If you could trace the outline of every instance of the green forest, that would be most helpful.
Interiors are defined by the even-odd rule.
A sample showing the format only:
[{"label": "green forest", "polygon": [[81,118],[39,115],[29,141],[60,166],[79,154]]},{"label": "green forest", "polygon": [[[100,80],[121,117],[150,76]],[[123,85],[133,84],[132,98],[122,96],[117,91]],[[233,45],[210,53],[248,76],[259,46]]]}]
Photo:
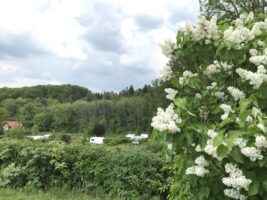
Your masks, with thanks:
[{"label": "green forest", "polygon": [[136,90],[131,86],[118,93],[112,92],[95,93],[86,88],[74,85],[43,85],[30,87],[14,88],[0,88],[0,123],[2,124],[9,120],[13,120],[20,121],[25,129],[34,133],[43,132],[90,133],[94,126],[99,123],[105,125],[107,133],[120,134],[124,134],[130,132],[134,133],[151,132],[151,127],[150,125],[152,116],[154,115],[157,107],[166,105],[167,101],[164,97],[164,93],[160,91],[164,88],[154,83],[154,87],[150,85],[146,85],[142,88]]}]

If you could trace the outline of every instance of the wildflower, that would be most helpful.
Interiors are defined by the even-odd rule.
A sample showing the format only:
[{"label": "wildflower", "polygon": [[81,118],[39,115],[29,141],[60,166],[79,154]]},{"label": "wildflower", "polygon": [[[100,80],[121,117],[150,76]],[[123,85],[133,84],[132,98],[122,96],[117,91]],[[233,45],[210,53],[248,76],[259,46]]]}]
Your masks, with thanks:
[{"label": "wildflower", "polygon": [[235,101],[241,100],[241,99],[245,98],[245,95],[243,91],[241,91],[237,88],[232,87],[228,87],[227,89],[232,96],[233,96]]},{"label": "wildflower", "polygon": [[167,65],[168,66],[163,67],[160,71],[160,73],[159,80],[163,82],[169,81],[171,79],[172,71],[171,67]]},{"label": "wildflower", "polygon": [[209,166],[209,163],[205,160],[204,156],[200,156],[195,159],[195,161],[196,165],[192,167],[187,168],[185,173],[187,174],[185,175],[194,175],[202,177],[206,176],[204,175],[210,172],[208,171],[210,170],[205,169],[205,167]]},{"label": "wildflower", "polygon": [[215,88],[217,86],[217,82],[213,82],[210,86],[207,86],[207,90],[211,90]]},{"label": "wildflower", "polygon": [[196,98],[201,99],[202,97],[200,93],[196,93],[195,96]]},{"label": "wildflower", "polygon": [[262,155],[260,150],[255,147],[246,147],[241,149],[241,153],[247,157],[249,157],[251,161],[261,160],[263,159],[263,155]]},{"label": "wildflower", "polygon": [[232,69],[232,65],[227,64],[227,62],[223,62],[219,63],[216,59],[211,65],[207,66],[206,71],[205,69],[204,74],[208,76],[209,77],[210,77],[214,74],[221,73],[219,72],[224,71],[228,73],[228,75],[231,69]]},{"label": "wildflower", "polygon": [[209,131],[208,129],[207,135],[212,139],[214,139],[218,134],[218,133],[211,129]]},{"label": "wildflower", "polygon": [[267,140],[265,136],[261,135],[256,135],[256,139],[255,143],[256,147],[261,148],[267,148]]},{"label": "wildflower", "polygon": [[152,118],[152,121],[151,126],[156,129],[162,132],[165,131],[167,131],[173,133],[179,132],[181,131],[179,127],[175,124],[180,124],[182,121],[174,111],[174,105],[172,104],[170,104],[165,111],[161,108],[158,108],[157,115]]},{"label": "wildflower", "polygon": [[224,192],[225,196],[229,197],[234,199],[243,200],[247,199],[245,196],[240,193],[240,190],[234,189],[225,189]]},{"label": "wildflower", "polygon": [[190,71],[187,70],[183,72],[183,77],[186,78],[196,77],[197,75],[197,73],[194,74]]},{"label": "wildflower", "polygon": [[171,88],[166,88],[164,91],[167,93],[166,98],[166,99],[173,100],[174,100],[175,97],[178,92],[178,91]]},{"label": "wildflower", "polygon": [[173,41],[169,40],[165,40],[164,43],[160,44],[161,50],[164,55],[169,58],[171,57],[173,52],[175,48],[175,43]]},{"label": "wildflower", "polygon": [[253,85],[253,88],[256,89],[260,87],[263,82],[267,80],[266,69],[265,70],[264,66],[260,65],[255,73],[241,68],[236,69],[237,74],[240,76],[243,81],[249,81],[250,84]]},{"label": "wildflower", "polygon": [[197,23],[196,27],[193,29],[191,29],[192,34],[193,38],[193,40],[198,41],[202,39],[206,38],[209,40],[215,39],[218,38],[219,31],[218,30],[217,22],[217,18],[218,17],[214,16],[209,20],[208,20],[204,17],[201,18]]},{"label": "wildflower", "polygon": [[229,177],[226,177],[222,179],[223,184],[229,187],[231,187],[238,190],[243,189],[248,190],[248,188],[250,184],[252,181],[244,176],[242,171],[241,170],[237,168],[237,166],[230,163],[227,163],[225,166],[226,173],[230,174],[229,175]]},{"label": "wildflower", "polygon": [[225,93],[223,92],[215,92],[214,95],[215,96],[220,99],[224,100],[226,97],[225,98]]},{"label": "wildflower", "polygon": [[245,148],[247,143],[247,140],[246,140],[241,137],[237,137],[236,139],[235,137],[233,141],[234,145],[241,147],[239,148]]},{"label": "wildflower", "polygon": [[250,115],[247,116],[245,121],[251,123],[253,122],[253,117]]},{"label": "wildflower", "polygon": [[222,120],[226,119],[227,117],[228,119],[229,113],[234,113],[234,110],[232,110],[231,106],[230,106],[226,104],[221,104],[220,107],[224,112],[224,113],[221,117]]}]

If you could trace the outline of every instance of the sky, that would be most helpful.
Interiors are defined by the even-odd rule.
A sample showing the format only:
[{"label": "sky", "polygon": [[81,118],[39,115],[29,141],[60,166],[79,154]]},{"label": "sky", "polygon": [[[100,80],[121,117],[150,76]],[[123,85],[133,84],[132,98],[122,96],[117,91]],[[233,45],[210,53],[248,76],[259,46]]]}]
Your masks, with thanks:
[{"label": "sky", "polygon": [[98,92],[107,91],[119,91],[130,85],[139,88],[155,79],[161,67],[165,65],[167,60],[161,52],[159,45],[167,39],[174,40],[179,27],[185,23],[190,23],[194,24],[199,14],[198,0],[22,0],[0,0],[0,87],[18,87],[42,84],[76,84]]}]

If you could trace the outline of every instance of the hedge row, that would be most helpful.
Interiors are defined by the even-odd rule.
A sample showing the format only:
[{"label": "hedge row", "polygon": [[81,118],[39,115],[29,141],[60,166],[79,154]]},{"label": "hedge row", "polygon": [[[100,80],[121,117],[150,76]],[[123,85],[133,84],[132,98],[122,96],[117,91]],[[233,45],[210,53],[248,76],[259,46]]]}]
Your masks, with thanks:
[{"label": "hedge row", "polygon": [[167,171],[164,167],[164,159],[158,155],[153,153],[131,148],[118,148],[93,145],[73,144],[66,145],[55,142],[42,143],[24,140],[2,139],[0,143],[0,186],[16,188],[20,187],[40,189],[61,188],[77,189],[92,193],[99,191],[116,196],[124,197],[129,199],[138,197],[140,199],[150,199],[155,196],[165,198],[167,186],[166,181]]}]

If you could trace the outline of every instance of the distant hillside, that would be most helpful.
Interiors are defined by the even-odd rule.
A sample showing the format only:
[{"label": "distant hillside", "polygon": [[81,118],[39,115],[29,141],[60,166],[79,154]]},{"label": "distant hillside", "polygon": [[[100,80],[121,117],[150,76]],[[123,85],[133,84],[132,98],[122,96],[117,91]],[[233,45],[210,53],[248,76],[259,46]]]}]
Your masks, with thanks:
[{"label": "distant hillside", "polygon": [[13,88],[0,88],[0,134],[2,125],[6,120],[16,120],[22,122],[24,128],[36,132],[49,132],[53,131],[62,132],[62,131],[71,133],[78,132],[89,133],[98,122],[105,125],[107,132],[112,133],[143,132],[151,132],[151,119],[155,114],[157,107],[165,107],[168,103],[162,90],[166,87],[154,84],[154,87],[146,84],[143,88],[135,89],[131,85],[118,93],[112,92],[94,93],[86,88],[75,85],[40,85],[31,87]]},{"label": "distant hillside", "polygon": [[0,101],[7,99],[15,99],[19,98],[34,99],[38,98],[45,99],[55,99],[61,102],[73,102],[77,100],[82,99],[89,100],[94,98],[94,96],[92,92],[86,88],[75,85],[71,85],[67,84],[68,85],[41,85],[29,87],[15,88],[0,88]]}]

